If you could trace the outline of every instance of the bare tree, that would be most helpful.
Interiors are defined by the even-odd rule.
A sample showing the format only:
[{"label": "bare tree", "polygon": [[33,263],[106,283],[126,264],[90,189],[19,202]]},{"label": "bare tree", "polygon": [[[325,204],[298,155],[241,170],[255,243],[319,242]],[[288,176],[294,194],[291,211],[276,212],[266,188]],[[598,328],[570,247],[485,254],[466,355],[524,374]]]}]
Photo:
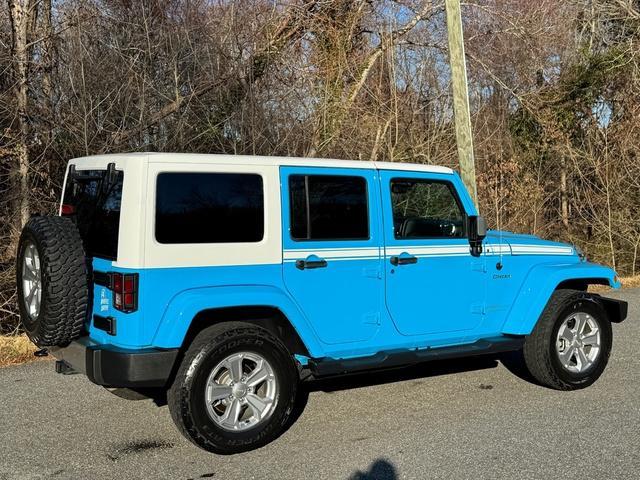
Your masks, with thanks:
[{"label": "bare tree", "polygon": [[[0,5],[0,264],[0,331],[12,330],[16,324],[13,266],[17,235],[30,214],[55,212],[67,159],[102,152],[151,150],[276,155],[307,155],[457,165],[444,10],[441,0],[305,0],[224,2],[168,0],[123,1],[111,0],[8,0]],[[637,274],[640,268],[640,59],[640,7],[637,0],[474,0],[462,2],[480,208],[494,226],[580,244],[592,260],[613,264],[621,274]]]},{"label": "bare tree", "polygon": [[18,166],[16,170],[16,183],[18,187],[17,202],[18,218],[17,231],[29,220],[30,213],[29,170],[30,166],[29,157],[29,146],[30,138],[28,112],[28,84],[29,80],[28,73],[28,54],[27,31],[35,12],[35,2],[27,0],[8,0],[12,35],[11,47],[13,63],[13,93],[15,97],[16,107],[17,138],[14,149]]}]

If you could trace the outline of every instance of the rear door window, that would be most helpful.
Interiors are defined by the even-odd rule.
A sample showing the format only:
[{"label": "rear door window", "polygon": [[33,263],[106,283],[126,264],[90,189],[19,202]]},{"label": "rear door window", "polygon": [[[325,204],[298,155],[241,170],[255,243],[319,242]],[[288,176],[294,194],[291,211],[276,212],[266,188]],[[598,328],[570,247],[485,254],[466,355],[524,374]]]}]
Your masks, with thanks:
[{"label": "rear door window", "polygon": [[80,232],[87,255],[116,260],[117,256],[121,204],[124,175],[123,171],[116,171],[116,179],[111,185],[107,183],[105,177],[106,170],[78,170],[75,176],[69,175],[65,189],[63,204],[71,207],[70,217],[74,220]]},{"label": "rear door window", "polygon": [[289,180],[290,201],[291,209],[291,237],[295,240],[365,240],[369,238],[369,219],[367,197],[367,183],[365,177],[355,176],[321,175],[290,175]]}]

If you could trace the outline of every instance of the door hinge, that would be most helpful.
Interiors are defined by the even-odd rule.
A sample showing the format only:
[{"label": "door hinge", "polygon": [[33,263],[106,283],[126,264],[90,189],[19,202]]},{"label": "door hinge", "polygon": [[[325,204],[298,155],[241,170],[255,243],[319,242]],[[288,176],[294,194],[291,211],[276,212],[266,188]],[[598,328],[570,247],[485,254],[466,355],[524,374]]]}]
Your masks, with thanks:
[{"label": "door hinge", "polygon": [[363,318],[364,318],[363,322],[364,324],[373,325],[380,325],[380,314],[376,312],[377,313],[373,313],[365,314]]},{"label": "door hinge", "polygon": [[472,262],[471,266],[472,270],[472,271],[476,271],[484,273],[486,273],[486,264],[483,260],[482,262]]},{"label": "door hinge", "polygon": [[382,279],[382,276],[380,267],[372,267],[370,268],[363,268],[363,275],[368,278]]},{"label": "door hinge", "polygon": [[485,313],[485,305],[483,304],[472,304],[471,307],[471,313],[474,314],[484,315]]}]

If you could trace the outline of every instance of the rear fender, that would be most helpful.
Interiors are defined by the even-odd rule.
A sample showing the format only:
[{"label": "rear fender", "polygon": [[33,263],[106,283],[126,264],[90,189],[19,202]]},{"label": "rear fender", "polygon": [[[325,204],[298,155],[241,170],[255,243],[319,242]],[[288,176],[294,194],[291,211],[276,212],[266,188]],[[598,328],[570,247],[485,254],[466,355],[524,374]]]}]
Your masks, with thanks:
[{"label": "rear fender", "polygon": [[613,288],[619,288],[620,284],[614,271],[610,268],[595,264],[586,262],[573,264],[543,264],[533,267],[526,278],[502,328],[502,333],[512,335],[527,335],[531,333],[537,322],[554,290],[561,284],[576,280],[588,280],[592,282],[608,285]]},{"label": "rear fender", "polygon": [[175,348],[180,347],[193,320],[199,312],[210,309],[232,307],[255,306],[273,307],[281,311],[291,324],[304,344],[311,357],[324,357],[324,351],[306,318],[290,298],[281,290],[272,286],[226,286],[224,287],[209,287],[185,290],[174,297],[169,304],[163,315],[157,331],[154,336],[153,346],[160,348]]}]

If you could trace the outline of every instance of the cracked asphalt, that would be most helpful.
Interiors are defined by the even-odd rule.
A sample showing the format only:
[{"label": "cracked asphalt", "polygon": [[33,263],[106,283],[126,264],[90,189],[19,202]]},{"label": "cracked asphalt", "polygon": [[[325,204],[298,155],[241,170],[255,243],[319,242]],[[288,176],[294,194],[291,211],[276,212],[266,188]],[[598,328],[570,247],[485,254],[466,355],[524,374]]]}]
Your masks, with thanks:
[{"label": "cracked asphalt", "polygon": [[611,294],[630,302],[629,318],[622,325],[614,325],[614,349],[608,369],[594,386],[577,392],[557,392],[528,383],[513,362],[488,358],[432,363],[393,372],[376,373],[307,384],[308,395],[301,397],[299,419],[277,441],[259,450],[233,456],[216,456],[198,449],[178,434],[165,406],[159,408],[151,400],[131,401],[121,399],[79,375],[65,376],[54,374],[53,362],[45,361],[0,369],[0,479],[295,479],[393,480],[398,479],[534,478],[640,479],[640,357],[636,351],[640,341],[640,288]]}]

